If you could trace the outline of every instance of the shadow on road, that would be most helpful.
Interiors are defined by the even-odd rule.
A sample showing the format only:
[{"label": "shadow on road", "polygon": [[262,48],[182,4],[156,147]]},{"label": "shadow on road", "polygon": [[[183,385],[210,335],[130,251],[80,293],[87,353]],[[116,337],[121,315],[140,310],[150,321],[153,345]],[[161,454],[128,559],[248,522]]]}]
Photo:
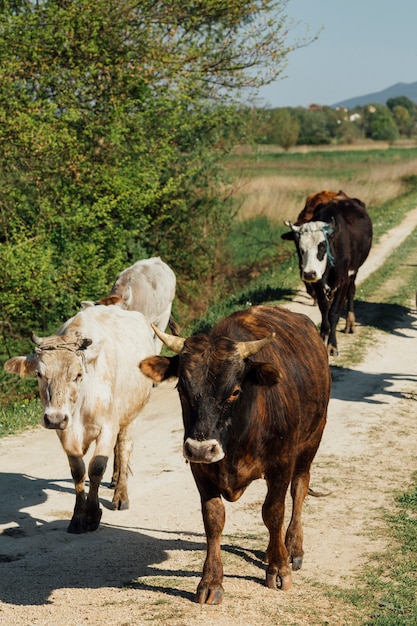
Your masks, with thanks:
[{"label": "shadow on road", "polygon": [[[196,578],[196,585],[201,576],[206,544],[204,534],[182,531],[166,531],[144,528],[124,528],[118,525],[118,512],[114,512],[116,525],[102,523],[97,531],[80,535],[66,533],[69,520],[58,519],[48,523],[34,514],[32,509],[45,502],[50,490],[63,490],[73,494],[71,482],[62,488],[62,481],[50,481],[22,475],[2,473],[0,477],[2,488],[2,505],[0,511],[0,525],[9,525],[0,535],[0,602],[17,605],[44,605],[53,603],[53,592],[58,589],[95,589],[107,587],[141,589],[192,600],[194,592],[187,591],[178,579]],[[200,551],[201,559],[198,569],[168,569],[157,565],[166,562],[172,551]],[[263,584],[264,575],[263,553],[225,544],[222,550],[255,564],[260,570],[259,580],[247,575],[240,577]],[[194,563],[196,558],[190,556],[185,562]]]}]

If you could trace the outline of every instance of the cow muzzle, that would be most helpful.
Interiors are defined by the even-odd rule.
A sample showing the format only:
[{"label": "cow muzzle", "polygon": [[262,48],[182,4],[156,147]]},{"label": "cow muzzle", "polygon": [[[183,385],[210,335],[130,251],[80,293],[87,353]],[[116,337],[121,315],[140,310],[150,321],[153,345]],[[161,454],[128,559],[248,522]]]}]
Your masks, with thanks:
[{"label": "cow muzzle", "polygon": [[304,271],[302,274],[302,280],[306,282],[311,283],[317,282],[320,278],[317,273],[316,271],[312,271],[306,272]]},{"label": "cow muzzle", "polygon": [[61,430],[65,430],[69,423],[69,416],[65,414],[52,414],[44,413],[43,420],[45,428],[50,429]]},{"label": "cow muzzle", "polygon": [[224,451],[220,443],[216,439],[212,439],[201,441],[189,438],[187,438],[183,446],[183,452],[184,456],[188,461],[196,463],[203,463],[210,464],[222,460],[225,455]]}]

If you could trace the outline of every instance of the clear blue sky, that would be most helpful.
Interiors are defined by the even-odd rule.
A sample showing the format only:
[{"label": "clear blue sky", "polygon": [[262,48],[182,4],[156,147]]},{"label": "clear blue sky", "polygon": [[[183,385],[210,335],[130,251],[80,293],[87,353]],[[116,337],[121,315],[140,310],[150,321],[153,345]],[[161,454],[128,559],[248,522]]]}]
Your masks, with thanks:
[{"label": "clear blue sky", "polygon": [[281,76],[287,76],[259,90],[258,102],[273,107],[288,106],[292,107],[299,106],[307,107],[311,103],[329,105],[350,98],[380,91],[398,82],[410,83],[417,82],[417,0],[290,0],[285,11],[289,18],[303,22],[294,31],[300,37],[305,36],[307,24],[311,35],[323,27],[318,40],[306,47],[294,51],[288,55],[288,65]]}]

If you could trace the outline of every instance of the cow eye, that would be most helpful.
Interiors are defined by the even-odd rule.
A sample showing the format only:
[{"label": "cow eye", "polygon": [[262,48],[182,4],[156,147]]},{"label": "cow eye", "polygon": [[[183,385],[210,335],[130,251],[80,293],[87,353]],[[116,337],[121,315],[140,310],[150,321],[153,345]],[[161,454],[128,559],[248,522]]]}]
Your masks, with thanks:
[{"label": "cow eye", "polygon": [[81,381],[82,379],[82,373],[80,372],[78,372],[75,377],[74,380],[74,382],[78,382],[77,383]]},{"label": "cow eye", "polygon": [[39,370],[36,370],[36,375],[38,379],[41,379],[42,377],[42,375]]},{"label": "cow eye", "polygon": [[241,391],[240,387],[236,387],[232,392],[228,400],[230,402],[234,402],[240,395]]},{"label": "cow eye", "polygon": [[318,246],[318,250],[317,257],[319,261],[323,260],[324,257],[326,252],[326,243],[324,242],[320,242]]}]

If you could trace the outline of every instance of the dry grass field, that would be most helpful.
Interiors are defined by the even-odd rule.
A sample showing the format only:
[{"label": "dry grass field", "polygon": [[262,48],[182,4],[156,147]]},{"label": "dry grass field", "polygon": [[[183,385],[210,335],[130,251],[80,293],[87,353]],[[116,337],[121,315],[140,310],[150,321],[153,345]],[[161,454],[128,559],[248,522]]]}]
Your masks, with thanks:
[{"label": "dry grass field", "polygon": [[[417,157],[414,150],[410,151],[410,160],[403,160],[397,155],[383,161],[373,158],[368,144],[348,147],[324,147],[308,149],[304,146],[293,149],[289,156],[300,155],[300,159],[286,163],[283,151],[270,146],[260,147],[256,154],[248,148],[242,148],[233,162],[233,170],[236,175],[234,194],[238,203],[240,219],[248,219],[261,215],[279,222],[296,217],[303,207],[306,196],[311,193],[323,189],[342,190],[350,196],[359,197],[369,207],[380,205],[397,197],[404,193],[406,186],[403,178],[417,174]],[[341,159],[338,167],[338,154],[349,152],[368,151],[369,157],[361,158],[355,163],[354,156],[351,162]],[[312,159],[307,163],[303,162],[303,155],[317,153],[317,166],[312,169]],[[334,162],[329,165],[328,159],[323,159],[323,154],[334,153]],[[389,146],[385,144],[378,144],[372,149],[388,150]],[[281,155],[282,159],[276,160],[277,153]]]}]

